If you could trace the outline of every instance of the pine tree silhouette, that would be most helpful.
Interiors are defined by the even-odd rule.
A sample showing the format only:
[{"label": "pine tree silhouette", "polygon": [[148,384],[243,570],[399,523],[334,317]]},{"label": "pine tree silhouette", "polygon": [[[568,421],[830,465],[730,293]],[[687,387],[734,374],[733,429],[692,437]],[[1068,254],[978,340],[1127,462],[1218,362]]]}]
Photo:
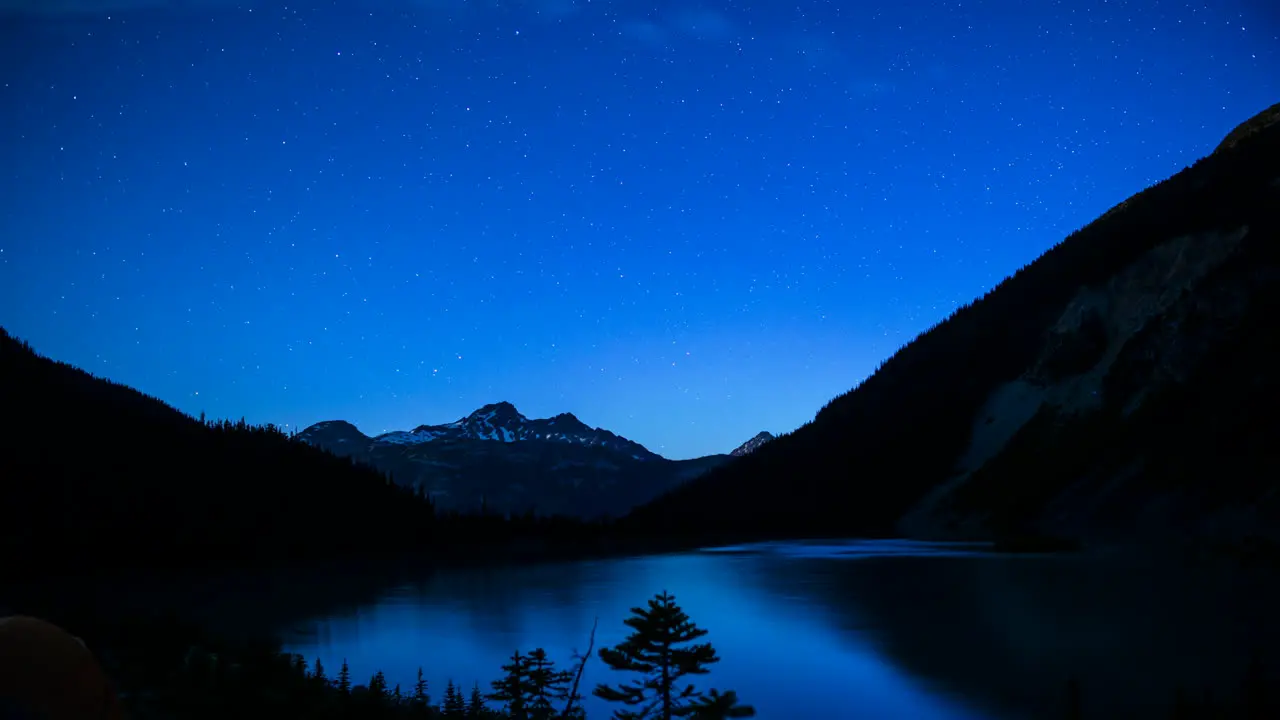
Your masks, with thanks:
[{"label": "pine tree silhouette", "polygon": [[465,718],[466,713],[465,702],[462,695],[458,690],[450,678],[447,683],[445,694],[441,709],[443,716],[449,718]]},{"label": "pine tree silhouette", "polygon": [[528,691],[527,704],[527,713],[529,720],[552,720],[558,713],[554,705],[567,698],[568,686],[572,679],[572,672],[554,670],[554,662],[549,660],[544,649],[536,648],[526,656]]},{"label": "pine tree silhouette", "polygon": [[388,692],[387,683],[383,671],[379,670],[371,677],[368,687],[370,696],[376,701],[383,701],[387,698]]},{"label": "pine tree silhouette", "polygon": [[345,694],[349,694],[351,690],[350,671],[346,660],[344,657],[337,679],[337,687],[340,693]]},{"label": "pine tree silhouette", "polygon": [[314,663],[314,668],[312,676],[315,681],[322,685],[327,685],[329,681],[326,675],[325,669],[319,657],[317,657]]},{"label": "pine tree silhouette", "polygon": [[494,692],[488,695],[488,699],[501,704],[513,720],[528,720],[528,697],[531,690],[529,680],[530,667],[529,658],[516,650],[511,657],[509,663],[500,666],[504,673],[504,677],[491,683]]},{"label": "pine tree silhouette", "polygon": [[602,648],[599,652],[600,659],[613,670],[640,673],[643,678],[614,687],[599,683],[593,692],[594,696],[632,708],[615,710],[615,720],[670,720],[674,717],[699,717],[694,713],[714,713],[707,717],[752,717],[756,712],[749,706],[735,706],[736,696],[730,693],[705,695],[690,685],[679,688],[676,683],[688,675],[707,674],[707,666],[720,660],[710,643],[693,643],[708,632],[696,626],[675,601],[674,595],[664,591],[648,601],[648,608],[631,608],[632,615],[623,622],[634,630],[623,642],[612,648]]},{"label": "pine tree silhouette", "polygon": [[482,720],[487,714],[486,704],[478,682],[474,684],[470,694],[466,710],[466,717],[470,720]]},{"label": "pine tree silhouette", "polygon": [[413,702],[417,707],[425,708],[430,706],[430,697],[428,693],[428,684],[424,676],[423,669],[419,667],[417,673],[417,680],[414,687],[413,696]]}]

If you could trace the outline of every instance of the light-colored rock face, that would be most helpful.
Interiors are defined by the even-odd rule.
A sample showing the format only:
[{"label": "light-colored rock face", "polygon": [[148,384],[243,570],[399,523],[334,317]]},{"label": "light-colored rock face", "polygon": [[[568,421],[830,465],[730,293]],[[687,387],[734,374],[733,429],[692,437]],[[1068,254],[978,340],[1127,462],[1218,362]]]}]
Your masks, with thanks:
[{"label": "light-colored rock face", "polygon": [[1138,332],[1159,323],[1170,323],[1167,334],[1152,351],[1165,360],[1128,403],[1127,413],[1139,405],[1149,390],[1161,383],[1179,381],[1198,359],[1193,349],[1177,346],[1179,320],[1186,314],[1186,305],[1202,280],[1236,252],[1249,230],[1243,227],[1227,232],[1181,236],[1155,247],[1101,286],[1081,288],[1046,335],[1037,361],[1024,375],[995,389],[973,419],[970,442],[949,480],[939,485],[899,520],[899,529],[906,535],[932,538],[981,535],[984,517],[957,515],[950,510],[948,499],[968,482],[973,473],[1002,452],[1016,433],[1043,409],[1050,409],[1058,416],[1086,416],[1102,408],[1104,381],[1116,361]]},{"label": "light-colored rock face", "polygon": [[744,456],[753,452],[766,443],[776,439],[772,433],[766,431],[762,431],[749,440],[730,452],[730,456],[739,457]]}]

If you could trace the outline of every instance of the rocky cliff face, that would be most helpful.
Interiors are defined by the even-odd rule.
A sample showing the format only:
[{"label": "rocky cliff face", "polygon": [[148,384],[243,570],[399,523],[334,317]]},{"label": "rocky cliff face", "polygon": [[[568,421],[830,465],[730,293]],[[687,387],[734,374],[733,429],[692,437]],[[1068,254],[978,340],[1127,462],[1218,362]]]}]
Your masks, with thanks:
[{"label": "rocky cliff face", "polygon": [[[1107,447],[1108,438],[1117,445],[1143,433],[1162,434],[1176,424],[1185,428],[1216,422],[1213,418],[1188,416],[1190,409],[1151,418],[1150,409],[1168,399],[1207,391],[1228,379],[1209,376],[1207,361],[1250,321],[1247,316],[1274,302],[1265,286],[1279,279],[1276,267],[1258,266],[1254,243],[1280,242],[1276,237],[1250,237],[1250,228],[1238,228],[1175,238],[1150,251],[1100,287],[1082,289],[1046,334],[1038,360],[1020,377],[995,388],[972,420],[971,440],[952,477],[932,491],[900,520],[904,534],[932,537],[983,537],[1002,529],[1072,535],[1116,536],[1131,521],[1141,524],[1144,535],[1166,536],[1188,530],[1184,517],[1203,497],[1170,487],[1155,493],[1145,477],[1158,462],[1150,446]],[[1075,478],[1011,477],[1027,469],[1024,456],[1033,452],[1047,458],[1068,452],[1080,453],[1072,464],[1081,472]],[[1203,515],[1194,523],[1199,530],[1251,535],[1265,530],[1254,522],[1245,527],[1237,513],[1228,524]],[[1257,509],[1261,496],[1234,498]],[[1034,492],[1009,485],[1032,486]]]},{"label": "rocky cliff face", "polygon": [[910,536],[985,538],[1000,532],[1029,532],[1110,541],[1182,542],[1203,539],[1233,543],[1250,536],[1280,541],[1280,425],[1272,416],[1279,397],[1280,335],[1275,329],[1280,309],[1280,181],[1271,181],[1255,214],[1208,231],[1173,237],[1158,244],[1100,285],[1082,287],[1044,336],[1036,362],[1018,378],[995,387],[971,421],[970,441],[949,479],[933,489],[900,520],[899,529]]},{"label": "rocky cliff face", "polygon": [[747,455],[753,452],[766,443],[775,439],[774,435],[767,431],[762,431],[743,444],[731,451],[730,455],[734,457],[738,457]]}]

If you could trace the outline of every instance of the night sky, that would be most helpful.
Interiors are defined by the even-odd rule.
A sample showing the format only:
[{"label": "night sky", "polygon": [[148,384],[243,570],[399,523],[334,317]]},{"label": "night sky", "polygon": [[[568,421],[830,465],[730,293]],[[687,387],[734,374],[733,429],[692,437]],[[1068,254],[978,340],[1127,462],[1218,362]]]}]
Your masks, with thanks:
[{"label": "night sky", "polygon": [[508,400],[532,418],[568,411],[675,459],[729,450],[761,430],[791,431],[913,337],[1117,202],[1206,155],[1234,125],[1280,99],[1280,10],[1271,0],[992,2],[902,0],[696,3],[562,0],[363,0],[291,3],[139,0],[0,0],[0,324],[47,354],[140,389],[189,412],[297,426],[342,417],[370,434],[457,419],[489,401]]}]

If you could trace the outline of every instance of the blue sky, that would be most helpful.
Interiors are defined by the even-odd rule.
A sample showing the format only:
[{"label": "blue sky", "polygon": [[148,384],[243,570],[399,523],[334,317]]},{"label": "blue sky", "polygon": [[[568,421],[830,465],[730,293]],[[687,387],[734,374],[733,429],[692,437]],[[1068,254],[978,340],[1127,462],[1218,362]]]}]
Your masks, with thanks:
[{"label": "blue sky", "polygon": [[189,412],[298,426],[341,417],[372,433],[455,419],[486,403],[505,399],[535,418],[568,411],[675,459],[729,450],[761,430],[793,430],[911,338],[1119,201],[1205,155],[1234,125],[1280,98],[1280,12],[1265,2],[1018,2],[703,3],[401,0],[306,3],[134,0],[0,0],[0,178],[0,324],[50,355],[151,393]]}]

